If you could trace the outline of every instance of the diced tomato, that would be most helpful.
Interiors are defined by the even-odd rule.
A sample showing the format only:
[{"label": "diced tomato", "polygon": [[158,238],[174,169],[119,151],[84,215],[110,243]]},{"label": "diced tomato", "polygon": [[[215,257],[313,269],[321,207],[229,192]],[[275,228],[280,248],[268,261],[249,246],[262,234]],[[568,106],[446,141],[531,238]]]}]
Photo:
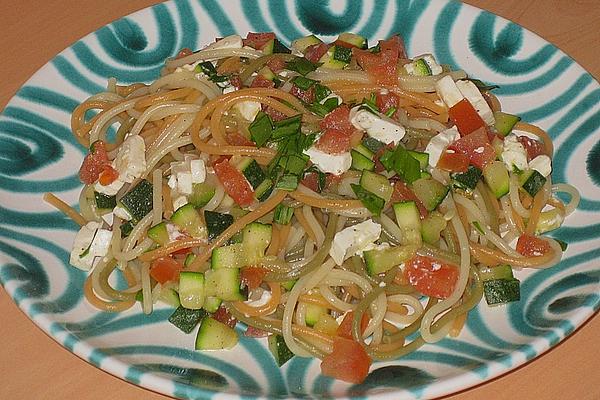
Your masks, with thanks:
[{"label": "diced tomato", "polygon": [[105,186],[109,185],[115,181],[119,176],[119,172],[113,168],[110,164],[106,164],[108,165],[105,165],[103,170],[100,174],[99,178],[99,182],[100,184]]},{"label": "diced tomato", "polygon": [[328,129],[335,129],[347,132],[349,136],[355,128],[351,123],[349,119],[350,109],[348,105],[344,104],[334,109],[334,110],[329,113],[321,120],[320,124],[320,128],[324,131]]},{"label": "diced tomato", "polygon": [[222,162],[228,160],[232,157],[229,155],[211,155],[209,158],[209,164],[211,167],[215,167],[213,166]]},{"label": "diced tomato", "polygon": [[179,277],[179,273],[182,269],[182,265],[170,257],[161,257],[154,260],[151,264],[149,273],[151,277],[159,283],[164,284],[164,283],[177,280]]},{"label": "diced tomato", "polygon": [[517,252],[527,257],[541,256],[545,254],[552,249],[551,248],[550,244],[545,240],[536,236],[526,234],[522,234],[519,238],[517,242],[516,249]]},{"label": "diced tomato", "polygon": [[465,136],[487,125],[485,123],[473,106],[467,99],[463,99],[455,105],[449,109],[449,119],[456,125],[461,136]]},{"label": "diced tomato", "polygon": [[269,332],[252,326],[248,326],[243,336],[255,338],[261,338],[269,336]]},{"label": "diced tomato", "polygon": [[241,282],[251,290],[259,287],[263,281],[265,275],[269,272],[267,269],[260,267],[255,267],[251,266],[247,267],[241,269]]},{"label": "diced tomato", "polygon": [[315,144],[316,148],[324,152],[331,154],[338,154],[343,153],[347,151],[351,148],[350,136],[346,132],[336,129],[328,129],[319,139]]},{"label": "diced tomato", "polygon": [[254,146],[255,148],[255,143],[238,132],[233,132],[235,133],[230,133],[226,135],[226,140],[230,145],[237,146]]},{"label": "diced tomato", "polygon": [[[340,325],[337,329],[336,334],[341,337],[349,339],[353,339],[352,332],[352,328],[354,316],[354,312],[350,310],[344,317]],[[363,313],[360,324],[362,326],[360,327],[361,335],[365,331],[367,327],[369,322],[369,318],[367,314]]]},{"label": "diced tomato", "polygon": [[91,184],[97,181],[107,165],[110,165],[105,145],[103,141],[97,141],[90,146],[90,153],[87,154],[84,159],[81,167],[79,173],[80,180],[84,183]]},{"label": "diced tomato", "polygon": [[246,39],[243,39],[243,45],[251,47],[258,50],[263,48],[270,40],[275,39],[275,34],[272,32],[259,33],[255,33],[249,32]]},{"label": "diced tomato", "polygon": [[214,165],[215,172],[218,178],[223,185],[226,192],[239,206],[248,206],[253,202],[254,192],[250,184],[240,171],[230,164],[228,160],[224,160],[221,162]]},{"label": "diced tomato", "polygon": [[418,198],[413,191],[409,188],[405,182],[396,179],[393,190],[391,200],[392,204],[393,203],[401,201],[415,201],[417,207],[419,211],[421,218],[425,218],[428,214],[427,210],[423,204]]},{"label": "diced tomato", "polygon": [[285,68],[286,64],[286,62],[282,57],[278,57],[276,56],[269,59],[266,64],[271,70],[272,72],[277,73],[281,71]]},{"label": "diced tomato", "polygon": [[304,90],[301,89],[295,85],[293,85],[290,91],[290,93],[305,103],[310,104],[314,102],[315,98],[315,89],[314,85],[309,88],[310,89]]},{"label": "diced tomato", "polygon": [[237,319],[231,315],[227,309],[223,306],[221,305],[217,310],[215,313],[213,313],[212,317],[216,320],[223,323],[231,328],[234,328],[237,322]]},{"label": "diced tomato", "polygon": [[544,144],[540,141],[533,139],[523,135],[518,137],[518,141],[522,144],[527,152],[527,157],[528,161],[530,161],[539,155],[545,154],[545,149]]},{"label": "diced tomato", "polygon": [[179,52],[176,57],[176,59],[182,58],[190,55],[194,53],[193,52],[191,49],[187,48],[182,48]]},{"label": "diced tomato", "polygon": [[373,53],[367,50],[362,50],[355,48],[352,51],[358,63],[369,76],[371,80],[377,83],[385,85],[396,85],[398,77],[397,72],[397,54],[395,50],[390,49],[386,50],[382,50],[378,53]]},{"label": "diced tomato", "polygon": [[230,84],[238,89],[239,89],[242,87],[242,83],[240,78],[239,75],[235,74],[231,74],[229,78]]},{"label": "diced tomato", "polygon": [[470,163],[481,169],[491,162],[495,160],[496,154],[494,149],[489,142],[489,138],[485,127],[482,127],[452,143],[448,148],[458,153],[466,155],[468,158]]},{"label": "diced tomato", "polygon": [[309,46],[305,49],[304,55],[306,59],[312,62],[318,62],[323,55],[328,51],[329,45],[322,43]]},{"label": "diced tomato", "polygon": [[315,172],[311,172],[306,174],[305,174],[302,180],[301,181],[302,184],[313,191],[318,192],[320,192],[319,187],[319,174]]},{"label": "diced tomato", "polygon": [[273,88],[275,87],[275,83],[261,75],[257,75],[253,80],[250,86],[250,87],[255,88],[259,88],[257,87],[264,88]]},{"label": "diced tomato", "polygon": [[325,356],[322,361],[321,366],[321,374],[344,381],[357,384],[363,382],[367,376],[372,361],[362,346],[355,341],[340,337],[335,337],[333,343],[333,349],[332,353]]},{"label": "diced tomato", "polygon": [[331,44],[334,46],[338,46],[348,48],[358,48],[358,46],[354,45],[354,44],[337,39]]},{"label": "diced tomato", "polygon": [[453,291],[459,276],[459,271],[457,267],[430,257],[417,255],[405,263],[405,271],[406,277],[411,285],[415,287],[419,292],[425,295],[442,299],[449,297]]},{"label": "diced tomato", "polygon": [[262,107],[262,111],[269,115],[273,121],[280,121],[287,118],[287,115],[269,106],[263,105]]},{"label": "diced tomato", "polygon": [[380,49],[383,51],[391,51],[395,58],[402,58],[406,60],[407,56],[403,40],[401,36],[396,34],[386,40],[380,40],[379,43]]},{"label": "diced tomato", "polygon": [[469,158],[466,154],[459,153],[453,150],[447,150],[442,153],[436,167],[447,171],[454,172],[466,172],[468,168],[469,164]]},{"label": "diced tomato", "polygon": [[384,93],[378,92],[376,95],[376,104],[380,112],[385,114],[391,109],[398,109],[399,101],[399,97],[395,94],[391,92]]},{"label": "diced tomato", "polygon": [[343,174],[341,175],[336,175],[331,173],[327,173],[326,175],[325,184],[325,189],[329,189],[335,186],[339,185],[339,184],[343,178]]}]

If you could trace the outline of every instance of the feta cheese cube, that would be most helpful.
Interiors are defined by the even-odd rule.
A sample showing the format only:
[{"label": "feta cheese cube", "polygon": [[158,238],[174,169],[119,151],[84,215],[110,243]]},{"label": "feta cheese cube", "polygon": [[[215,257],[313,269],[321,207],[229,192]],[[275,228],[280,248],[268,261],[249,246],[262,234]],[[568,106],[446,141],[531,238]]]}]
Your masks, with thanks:
[{"label": "feta cheese cube", "polygon": [[113,168],[119,172],[119,180],[127,183],[131,183],[137,178],[141,177],[146,168],[145,149],[145,143],[142,137],[136,135],[130,137],[124,141],[122,145],[120,146],[116,157],[112,164]]},{"label": "feta cheese cube", "polygon": [[429,154],[429,164],[431,167],[435,167],[440,159],[441,155],[449,145],[460,138],[460,134],[455,126],[441,132],[432,138],[429,142],[426,147],[425,152]]},{"label": "feta cheese cube", "polygon": [[128,221],[132,219],[132,217],[128,210],[123,207],[124,206],[118,205],[113,209],[113,215],[121,219]]},{"label": "feta cheese cube", "polygon": [[447,75],[437,81],[435,85],[437,94],[441,98],[448,108],[452,107],[462,100],[464,97],[457,85],[454,81],[451,76]]},{"label": "feta cheese cube", "polygon": [[406,133],[405,128],[396,121],[381,114],[377,115],[367,110],[355,107],[351,110],[350,117],[351,123],[358,129],[366,131],[368,135],[386,144],[394,143],[395,144],[399,143]]},{"label": "feta cheese cube", "polygon": [[241,36],[237,35],[231,35],[217,41],[217,42],[210,44],[202,50],[208,50],[229,49],[241,49],[243,46],[243,42]]},{"label": "feta cheese cube", "polygon": [[186,196],[184,195],[180,195],[178,196],[174,196],[172,199],[173,209],[176,210],[185,205],[188,203],[188,200]]},{"label": "feta cheese cube", "polygon": [[432,75],[438,75],[442,73],[443,71],[442,67],[438,64],[433,55],[429,54],[426,54],[419,58],[421,58],[426,62],[429,67],[431,71]]},{"label": "feta cheese cube", "polygon": [[527,158],[527,153],[523,145],[518,141],[517,137],[513,134],[506,136],[503,144],[503,151],[501,155],[501,158],[505,165],[508,170],[511,171],[515,168],[522,170],[526,169],[528,165]]},{"label": "feta cheese cube", "polygon": [[186,171],[187,172],[178,172],[177,175],[177,190],[180,194],[184,194],[188,195],[192,193],[192,175],[191,173]]},{"label": "feta cheese cube", "polygon": [[192,180],[193,183],[203,183],[206,178],[206,169],[204,161],[200,159],[195,159],[189,161]]},{"label": "feta cheese cube", "polygon": [[108,185],[103,185],[99,183],[101,182],[96,182],[94,185],[94,190],[100,193],[104,194],[108,196],[113,196],[117,194],[118,192],[123,186],[125,182],[117,178],[117,179]]},{"label": "feta cheese cube", "polygon": [[90,253],[89,249],[93,241],[96,231],[100,227],[99,223],[92,221],[83,226],[75,236],[73,246],[70,255],[70,264],[80,269],[87,271],[91,269],[95,256]]},{"label": "feta cheese cube", "polygon": [[529,168],[538,171],[541,175],[545,177],[549,176],[552,170],[551,167],[551,159],[546,155],[538,155],[528,163]]},{"label": "feta cheese cube", "polygon": [[350,152],[347,152],[339,154],[331,154],[323,152],[313,146],[303,152],[309,157],[311,162],[316,165],[319,170],[325,173],[331,173],[335,175],[339,175],[350,169],[352,162],[352,158]]},{"label": "feta cheese cube", "polygon": [[492,111],[487,102],[477,87],[473,82],[465,80],[461,80],[456,82],[456,84],[463,96],[468,99],[482,119],[489,125],[493,125],[495,123],[495,119]]},{"label": "feta cheese cube", "polygon": [[248,121],[254,121],[255,118],[259,111],[261,111],[262,107],[261,103],[253,101],[242,101],[234,105],[234,109],[236,109],[242,117]]},{"label": "feta cheese cube", "polygon": [[104,257],[108,252],[110,245],[112,237],[112,231],[104,229],[98,229],[90,246],[90,250],[89,251],[93,256],[98,257]]},{"label": "feta cheese cube", "polygon": [[336,234],[333,241],[332,246],[329,253],[337,265],[342,265],[345,259],[363,250],[378,239],[381,233],[381,225],[370,219],[344,229]]}]

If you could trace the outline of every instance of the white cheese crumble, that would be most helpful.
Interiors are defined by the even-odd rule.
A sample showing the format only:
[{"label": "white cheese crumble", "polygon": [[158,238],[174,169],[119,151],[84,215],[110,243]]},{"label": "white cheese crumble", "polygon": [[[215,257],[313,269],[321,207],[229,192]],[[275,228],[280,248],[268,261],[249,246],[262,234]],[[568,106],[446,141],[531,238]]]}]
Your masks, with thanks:
[{"label": "white cheese crumble", "polygon": [[81,227],[76,235],[70,255],[70,264],[80,269],[87,271],[92,268],[95,258],[105,256],[108,252],[112,236],[112,232],[105,229],[100,229],[100,224],[96,222],[92,221]]},{"label": "white cheese crumble", "polygon": [[362,251],[378,239],[381,233],[381,225],[370,219],[360,223],[346,228],[336,234],[329,253],[337,265],[342,265],[344,260]]},{"label": "white cheese crumble", "polygon": [[460,138],[460,134],[455,126],[441,132],[432,138],[429,142],[426,147],[425,152],[429,154],[429,164],[432,168],[436,166],[442,154],[449,145]]},{"label": "white cheese crumble", "polygon": [[473,82],[466,80],[462,80],[455,82],[462,95],[469,101],[486,124],[491,125],[495,124],[495,119],[492,111],[490,107],[485,99],[477,87]]},{"label": "white cheese crumble", "polygon": [[396,121],[381,114],[377,115],[364,109],[361,110],[359,106],[353,108],[350,113],[350,121],[357,129],[366,131],[368,135],[386,144],[393,143],[397,145],[406,133],[405,128]]},{"label": "white cheese crumble", "polygon": [[551,165],[551,159],[546,155],[538,155],[528,163],[529,168],[538,171],[542,176],[547,177],[549,176],[552,170]]},{"label": "white cheese crumble", "polygon": [[528,165],[527,158],[527,153],[524,147],[518,140],[517,135],[511,134],[504,138],[503,147],[503,151],[501,155],[502,160],[509,171],[513,171],[515,167],[520,170],[526,169]]},{"label": "white cheese crumble", "polygon": [[319,150],[313,146],[303,152],[309,157],[311,162],[316,165],[319,170],[325,173],[331,173],[335,175],[339,175],[350,169],[352,162],[352,158],[350,152],[347,152],[333,155]]},{"label": "white cheese crumble", "polygon": [[262,107],[261,103],[253,101],[243,101],[235,104],[233,108],[238,111],[241,116],[248,121],[254,121],[255,118],[259,111],[261,111]]},{"label": "white cheese crumble", "polygon": [[435,85],[437,94],[442,100],[448,108],[452,107],[462,100],[464,97],[457,85],[454,81],[451,76],[447,75],[437,81]]}]

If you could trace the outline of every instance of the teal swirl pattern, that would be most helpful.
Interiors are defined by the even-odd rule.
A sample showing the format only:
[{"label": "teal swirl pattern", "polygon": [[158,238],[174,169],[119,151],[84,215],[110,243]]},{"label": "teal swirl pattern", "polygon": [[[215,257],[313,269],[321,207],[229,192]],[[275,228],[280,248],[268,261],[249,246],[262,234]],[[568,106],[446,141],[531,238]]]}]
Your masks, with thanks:
[{"label": "teal swirl pattern", "polygon": [[[232,400],[252,397],[426,399],[471,386],[498,375],[537,356],[566,337],[599,309],[600,269],[592,260],[600,258],[600,86],[591,76],[558,49],[513,23],[457,2],[442,0],[323,1],[311,0],[241,0],[222,2],[214,0],[173,0],[125,17],[96,31],[56,56],[22,87],[0,115],[0,282],[20,307],[62,345],[97,366],[141,386],[184,399],[214,398],[219,393]],[[523,285],[522,302],[494,310],[481,305],[470,314],[466,328],[457,339],[446,339],[393,362],[376,363],[364,384],[348,385],[320,375],[318,361],[297,357],[278,369],[263,342],[242,337],[236,350],[216,353],[192,352],[193,340],[165,322],[172,310],[164,307],[145,317],[139,308],[117,315],[90,311],[80,291],[86,274],[68,265],[68,250],[77,226],[41,202],[42,193],[51,190],[74,205],[80,188],[76,172],[84,151],[69,132],[69,114],[78,103],[104,87],[109,76],[122,82],[151,81],[157,77],[164,61],[183,47],[197,48],[217,37],[245,31],[274,31],[286,43],[311,31],[331,41],[340,31],[355,31],[373,40],[400,32],[411,55],[432,52],[444,63],[466,70],[470,75],[501,86],[497,93],[506,108],[547,129],[557,145],[553,180],[570,182],[582,190],[581,208],[553,235],[571,244],[561,265],[549,270],[519,273]]]}]

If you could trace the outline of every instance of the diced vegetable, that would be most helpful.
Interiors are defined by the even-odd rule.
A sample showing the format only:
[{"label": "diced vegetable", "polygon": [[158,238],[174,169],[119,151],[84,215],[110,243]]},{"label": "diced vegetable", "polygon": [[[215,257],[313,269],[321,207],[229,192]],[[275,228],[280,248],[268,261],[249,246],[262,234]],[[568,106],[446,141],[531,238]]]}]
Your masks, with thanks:
[{"label": "diced vegetable", "polygon": [[134,227],[134,225],[132,221],[126,221],[128,222],[124,222],[120,227],[121,233],[121,237],[123,238],[129,236],[129,235],[132,231]]},{"label": "diced vegetable", "polygon": [[206,227],[208,232],[208,240],[210,241],[215,239],[233,223],[234,219],[233,215],[212,211],[204,210],[204,218],[206,223]]},{"label": "diced vegetable", "polygon": [[306,303],[306,307],[305,320],[306,324],[311,327],[315,325],[322,315],[327,314],[328,312],[327,308],[317,305],[309,303]]},{"label": "diced vegetable", "polygon": [[547,179],[537,171],[532,169],[524,170],[519,177],[519,181],[523,189],[533,198],[538,192],[545,184]]},{"label": "diced vegetable", "polygon": [[159,300],[166,304],[171,306],[177,309],[180,305],[180,301],[179,296],[177,291],[172,288],[168,287],[163,287],[161,290],[159,297]]},{"label": "diced vegetable", "polygon": [[408,281],[412,285],[421,293],[428,296],[444,299],[451,295],[458,279],[459,273],[458,268],[455,266],[430,257],[417,255],[405,263],[405,274]]},{"label": "diced vegetable", "polygon": [[366,190],[372,193],[381,198],[385,201],[389,201],[391,197],[393,192],[393,188],[389,181],[385,176],[366,170],[364,170],[361,176],[360,185]]},{"label": "diced vegetable", "polygon": [[213,197],[215,193],[215,187],[205,182],[201,183],[192,183],[192,193],[188,197],[188,202],[196,208],[200,208],[205,206]]},{"label": "diced vegetable", "polygon": [[498,133],[503,136],[510,134],[513,128],[521,119],[519,116],[514,115],[500,111],[496,111],[494,114],[495,123],[495,127]]},{"label": "diced vegetable", "polygon": [[336,69],[343,69],[348,63],[348,62],[340,60],[335,59],[334,56],[337,47],[338,48],[342,46],[331,46],[328,50],[319,60],[320,63],[322,63],[323,68]]},{"label": "diced vegetable", "polygon": [[551,250],[551,246],[547,241],[540,237],[534,236],[535,235],[522,234],[518,239],[516,247],[516,251],[523,255],[527,257],[534,257],[541,256],[545,254]]},{"label": "diced vegetable", "polygon": [[247,264],[243,245],[242,243],[236,243],[226,246],[218,247],[213,250],[211,260],[211,269],[232,268],[240,268]]},{"label": "diced vegetable", "polygon": [[372,171],[375,166],[375,162],[370,159],[366,156],[360,152],[356,150],[351,150],[352,163],[351,168],[355,170],[361,171],[365,170]]},{"label": "diced vegetable", "polygon": [[152,183],[144,179],[142,180],[134,187],[122,197],[119,204],[125,208],[135,222],[139,221],[151,211],[153,207],[153,188]]},{"label": "diced vegetable", "polygon": [[320,64],[310,61],[306,58],[302,57],[297,57],[287,62],[286,69],[297,72],[304,76],[318,68]]},{"label": "diced vegetable", "polygon": [[207,296],[204,303],[203,308],[205,310],[210,313],[214,313],[218,310],[222,303],[222,300],[217,297],[211,296]]},{"label": "diced vegetable", "polygon": [[243,207],[249,206],[254,200],[254,195],[253,188],[241,172],[238,171],[235,167],[230,164],[228,160],[224,160],[216,164],[213,167],[218,178],[228,195],[239,205]]},{"label": "diced vegetable", "polygon": [[413,201],[402,201],[404,202],[395,203],[393,206],[398,225],[403,236],[400,238],[401,244],[406,245],[412,244],[420,247],[422,243],[421,230],[421,221],[419,212],[415,202]]},{"label": "diced vegetable", "polygon": [[203,274],[199,272],[183,271],[180,272],[179,289],[179,296],[182,307],[196,310],[202,308],[206,296],[205,291],[205,278]]},{"label": "diced vegetable", "polygon": [[269,197],[272,192],[273,188],[273,182],[271,179],[267,178],[256,188],[255,193],[256,198],[260,201],[264,201]]},{"label": "diced vegetable", "polygon": [[247,225],[243,230],[243,242],[242,242],[246,259],[246,265],[257,265],[259,261],[263,258],[266,250],[270,243],[272,234],[272,225],[264,224],[258,222],[254,222]]},{"label": "diced vegetable", "polygon": [[198,212],[193,205],[188,203],[175,211],[170,220],[181,230],[194,237],[206,237],[206,229]]},{"label": "diced vegetable", "polygon": [[205,310],[199,309],[189,309],[182,306],[179,306],[171,315],[168,320],[174,325],[182,331],[187,334],[191,333],[194,329],[207,314]]},{"label": "diced vegetable", "polygon": [[437,244],[439,241],[441,236],[441,232],[447,227],[447,222],[440,212],[434,211],[428,214],[428,216],[423,219],[421,227],[421,234],[424,242],[431,244]]},{"label": "diced vegetable", "polygon": [[212,296],[217,297],[225,301],[245,301],[248,297],[241,290],[241,281],[240,270],[237,268],[222,268],[218,269],[212,269],[206,272],[205,279],[206,296]]},{"label": "diced vegetable", "polygon": [[148,229],[147,234],[149,238],[159,245],[163,246],[169,242],[169,236],[165,222],[162,222]]},{"label": "diced vegetable", "polygon": [[420,152],[412,150],[407,150],[408,154],[409,154],[415,159],[419,162],[420,167],[422,170],[426,168],[427,168],[429,161],[429,154],[425,152]]},{"label": "diced vegetable", "polygon": [[239,341],[236,331],[225,324],[210,317],[205,317],[202,321],[196,338],[195,349],[198,350],[220,350],[233,348]]},{"label": "diced vegetable", "polygon": [[237,166],[238,168],[251,185],[254,190],[265,180],[266,176],[262,169],[257,162],[253,159],[248,157],[244,157],[241,162]]},{"label": "diced vegetable", "polygon": [[273,127],[273,123],[269,115],[261,111],[256,116],[253,122],[248,126],[248,130],[250,133],[251,139],[256,143],[257,147],[263,147],[267,142],[270,138],[272,133]]},{"label": "diced vegetable", "polygon": [[339,41],[351,44],[351,45],[360,49],[368,49],[368,43],[367,38],[360,35],[354,33],[344,32],[339,35],[337,41]]},{"label": "diced vegetable", "polygon": [[99,212],[103,212],[103,210],[112,210],[116,205],[116,196],[111,196],[101,193],[95,191],[94,194],[97,210],[98,208]]},{"label": "diced vegetable", "polygon": [[326,334],[332,336],[336,335],[337,330],[339,326],[336,320],[332,315],[328,314],[323,314],[321,317],[313,327],[315,330]]},{"label": "diced vegetable", "polygon": [[487,280],[483,282],[484,294],[487,304],[493,306],[521,300],[520,299],[520,280],[512,278],[514,279],[499,279]]},{"label": "diced vegetable", "polygon": [[480,269],[479,274],[481,280],[483,281],[497,279],[514,279],[513,271],[511,266],[507,264],[502,264],[497,266],[492,267],[488,267]]},{"label": "diced vegetable", "polygon": [[346,63],[346,64],[350,62],[352,56],[352,52],[350,48],[345,47],[341,46],[334,46],[333,57],[334,60],[339,61]]},{"label": "diced vegetable", "polygon": [[333,351],[324,357],[321,366],[321,374],[352,383],[363,383],[368,374],[371,363],[371,359],[363,347],[358,343],[352,340],[340,337],[335,337],[333,343]]},{"label": "diced vegetable", "polygon": [[423,204],[428,211],[434,210],[445,198],[450,188],[433,179],[419,179],[413,182],[412,188],[416,196]]},{"label": "diced vegetable", "polygon": [[480,128],[485,127],[485,123],[468,99],[463,99],[449,109],[449,117],[457,127],[462,137],[465,136]]},{"label": "diced vegetable", "polygon": [[492,191],[496,197],[499,198],[505,195],[509,192],[510,185],[509,184],[509,177],[508,172],[505,167],[503,162],[499,161],[493,161],[484,168],[483,173],[485,181]]},{"label": "diced vegetable", "polygon": [[305,49],[310,46],[318,44],[323,42],[319,39],[319,38],[314,35],[309,35],[298,39],[296,39],[291,43],[291,47],[299,52],[304,52]]},{"label": "diced vegetable", "polygon": [[363,254],[368,273],[372,276],[385,272],[396,266],[397,266],[411,258],[415,255],[417,248],[415,245],[408,245],[404,246],[398,246],[382,249],[367,250]]},{"label": "diced vegetable", "polygon": [[460,173],[455,173],[451,175],[454,188],[455,187],[467,191],[472,191],[476,186],[482,176],[482,171],[478,168],[474,166],[469,166],[466,172]]},{"label": "diced vegetable", "polygon": [[351,184],[350,186],[357,197],[368,210],[375,215],[380,215],[381,211],[385,204],[385,200],[382,198],[368,191],[361,186],[356,184]]},{"label": "diced vegetable", "polygon": [[182,268],[181,264],[179,263],[171,257],[165,256],[156,259],[152,261],[149,272],[151,277],[159,283],[163,284],[169,282],[176,281]]},{"label": "diced vegetable", "polygon": [[285,205],[281,203],[276,206],[274,213],[274,222],[284,225],[289,224],[294,213],[294,209]]},{"label": "diced vegetable", "polygon": [[288,361],[295,355],[287,346],[282,335],[273,334],[268,336],[268,346],[270,351],[274,357],[277,364],[280,367]]},{"label": "diced vegetable", "polygon": [[378,152],[380,150],[385,147],[385,144],[376,139],[373,138],[369,136],[365,136],[361,143],[364,147],[371,151],[374,154]]}]

